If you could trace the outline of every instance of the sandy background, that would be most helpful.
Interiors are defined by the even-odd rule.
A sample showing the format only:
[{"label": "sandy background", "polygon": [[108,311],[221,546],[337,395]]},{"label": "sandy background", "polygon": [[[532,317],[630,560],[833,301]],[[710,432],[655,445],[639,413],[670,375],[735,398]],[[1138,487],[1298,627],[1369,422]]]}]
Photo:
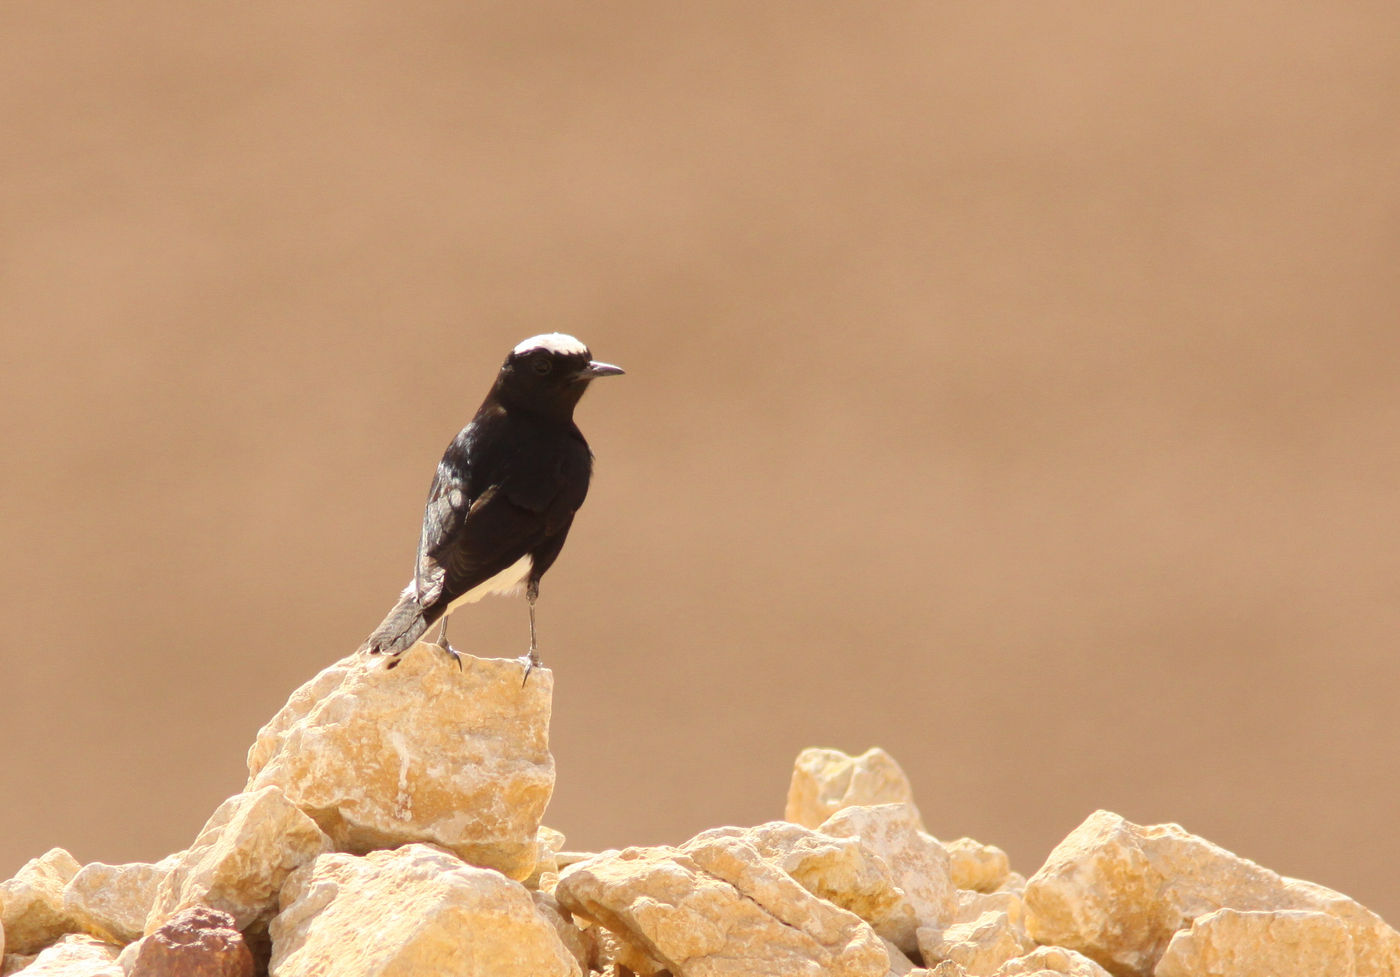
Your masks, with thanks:
[{"label": "sandy background", "polygon": [[[214,4],[21,0],[0,6],[0,420],[2,424],[0,878],[53,844],[105,862],[155,858],[187,844],[217,803],[243,785],[245,748],[294,687],[359,644],[409,575],[423,499],[435,463],[516,340],[552,328],[576,333],[630,375],[595,387],[578,414],[598,456],[595,487],[541,599],[542,652],[556,673],[557,792],[548,817],[579,848],[680,841],[704,827],[780,817],[792,757],[802,746],[887,747],[908,769],[932,831],[1000,843],[1025,873],[1097,806],[1146,822],[1173,820],[1267,866],[1344,890],[1399,922],[1400,390],[1400,4],[929,4],[507,4],[330,2]],[[455,642],[481,654],[520,655],[527,641],[525,604],[495,600],[458,617]]]}]

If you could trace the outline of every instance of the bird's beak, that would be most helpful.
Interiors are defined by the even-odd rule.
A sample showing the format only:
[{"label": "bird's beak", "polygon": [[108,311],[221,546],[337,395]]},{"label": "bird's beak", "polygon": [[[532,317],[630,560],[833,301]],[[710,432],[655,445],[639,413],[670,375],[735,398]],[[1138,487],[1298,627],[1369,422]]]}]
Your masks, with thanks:
[{"label": "bird's beak", "polygon": [[591,361],[583,371],[580,378],[589,380],[607,376],[622,375],[625,371],[621,368],[611,364],[595,361]]}]

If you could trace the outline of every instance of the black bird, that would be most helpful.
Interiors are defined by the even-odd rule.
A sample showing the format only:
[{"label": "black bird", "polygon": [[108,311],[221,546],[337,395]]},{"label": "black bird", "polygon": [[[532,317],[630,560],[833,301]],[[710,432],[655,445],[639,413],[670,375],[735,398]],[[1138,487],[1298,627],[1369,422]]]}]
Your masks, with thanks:
[{"label": "black bird", "polygon": [[574,408],[593,379],[624,373],[621,368],[592,360],[588,347],[572,336],[555,333],[532,337],[519,343],[506,358],[488,395],[469,424],[452,441],[438,465],[427,500],[414,575],[398,602],[359,650],[398,656],[414,644],[435,621],[441,623],[435,644],[457,658],[446,637],[447,618],[455,608],[491,593],[514,593],[524,583],[530,614],[530,650],[522,659],[527,680],[531,669],[540,664],[535,631],[535,607],[540,579],[558,557],[575,514],[584,501],[591,477],[592,453],[573,419]]}]

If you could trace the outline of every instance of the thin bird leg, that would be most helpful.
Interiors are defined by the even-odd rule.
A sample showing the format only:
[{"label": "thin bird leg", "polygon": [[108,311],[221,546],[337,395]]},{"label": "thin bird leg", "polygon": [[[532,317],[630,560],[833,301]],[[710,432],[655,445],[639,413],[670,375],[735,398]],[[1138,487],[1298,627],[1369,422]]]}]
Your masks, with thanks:
[{"label": "thin bird leg", "polygon": [[434,644],[451,656],[458,665],[460,670],[463,668],[460,655],[452,647],[446,638],[447,625],[450,614],[445,614],[441,619],[438,634]]},{"label": "thin bird leg", "polygon": [[523,660],[525,667],[525,673],[522,682],[522,689],[528,680],[530,672],[536,667],[542,666],[542,662],[537,649],[535,606],[538,595],[538,581],[531,581],[527,586],[527,597],[529,608],[530,630],[531,637],[529,653]]}]

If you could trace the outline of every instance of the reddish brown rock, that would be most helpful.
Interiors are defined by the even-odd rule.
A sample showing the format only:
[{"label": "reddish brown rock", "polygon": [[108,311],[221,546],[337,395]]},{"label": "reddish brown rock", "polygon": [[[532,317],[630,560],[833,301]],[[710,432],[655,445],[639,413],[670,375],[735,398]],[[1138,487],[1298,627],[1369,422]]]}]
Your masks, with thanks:
[{"label": "reddish brown rock", "polygon": [[235,927],[231,914],[198,905],[181,911],[140,942],[127,977],[252,977],[254,970],[253,957],[242,935]]}]

